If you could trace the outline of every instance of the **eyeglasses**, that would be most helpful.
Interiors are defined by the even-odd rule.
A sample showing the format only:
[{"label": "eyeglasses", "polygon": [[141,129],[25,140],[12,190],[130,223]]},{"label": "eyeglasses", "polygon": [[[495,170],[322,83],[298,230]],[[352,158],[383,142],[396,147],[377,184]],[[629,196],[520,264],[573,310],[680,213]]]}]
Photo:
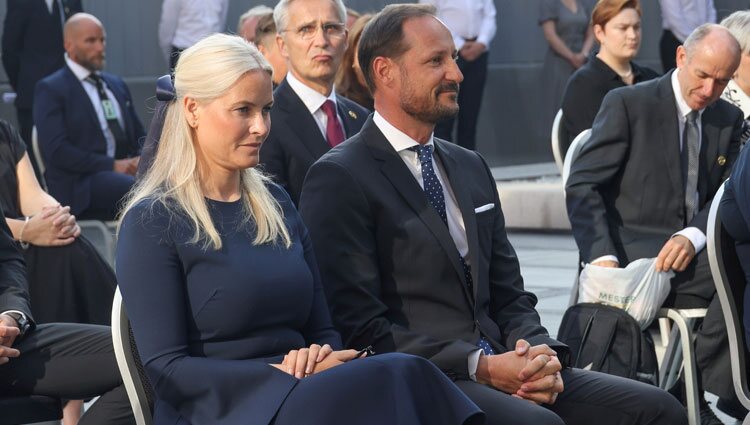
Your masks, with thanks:
[{"label": "eyeglasses", "polygon": [[281,32],[293,32],[299,37],[304,40],[312,40],[317,34],[319,29],[322,27],[323,35],[328,38],[342,38],[346,32],[346,28],[344,24],[340,23],[324,23],[320,25],[312,24],[304,25],[298,28],[289,30],[284,30]]}]

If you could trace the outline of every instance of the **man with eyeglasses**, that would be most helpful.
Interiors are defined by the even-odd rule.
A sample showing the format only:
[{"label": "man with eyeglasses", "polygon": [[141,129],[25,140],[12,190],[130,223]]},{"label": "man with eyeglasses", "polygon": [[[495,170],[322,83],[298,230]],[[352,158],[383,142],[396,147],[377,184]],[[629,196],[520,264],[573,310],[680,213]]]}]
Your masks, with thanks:
[{"label": "man with eyeglasses", "polygon": [[280,51],[287,63],[288,73],[274,93],[275,102],[271,111],[272,129],[260,152],[261,163],[265,171],[288,191],[293,201],[297,204],[307,170],[322,155],[359,131],[370,112],[352,101],[336,94],[333,88],[335,76],[347,48],[346,9],[341,0],[281,0],[274,9],[274,19],[277,29],[276,41]]}]

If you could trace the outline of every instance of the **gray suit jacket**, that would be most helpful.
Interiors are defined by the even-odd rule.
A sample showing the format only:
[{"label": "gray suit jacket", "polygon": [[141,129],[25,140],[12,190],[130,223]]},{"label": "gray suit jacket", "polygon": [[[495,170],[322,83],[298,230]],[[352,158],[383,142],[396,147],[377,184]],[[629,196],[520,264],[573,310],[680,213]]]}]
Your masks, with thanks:
[{"label": "gray suit jacket", "polygon": [[722,100],[707,107],[702,114],[702,136],[698,187],[701,210],[688,223],[685,219],[683,177],[680,154],[679,124],[670,73],[658,79],[614,90],[607,94],[593,125],[591,137],[572,166],[566,189],[566,203],[574,235],[584,262],[606,255],[617,255],[622,267],[636,259],[656,256],[664,243],[672,234],[686,227],[696,227],[705,233],[710,202],[719,186],[728,176],[740,146],[742,115],[739,109]]}]

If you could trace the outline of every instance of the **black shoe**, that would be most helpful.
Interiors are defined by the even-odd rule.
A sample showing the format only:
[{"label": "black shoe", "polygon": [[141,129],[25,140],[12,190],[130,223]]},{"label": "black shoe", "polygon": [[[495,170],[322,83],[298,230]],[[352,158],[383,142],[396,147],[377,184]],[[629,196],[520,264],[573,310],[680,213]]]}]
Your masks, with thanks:
[{"label": "black shoe", "polygon": [[700,425],[725,425],[715,414],[708,403],[705,404],[701,404],[700,411]]},{"label": "black shoe", "polygon": [[731,399],[719,398],[716,404],[717,409],[725,414],[738,420],[739,421],[743,421],[747,415],[748,411],[739,401],[736,397],[732,397]]}]

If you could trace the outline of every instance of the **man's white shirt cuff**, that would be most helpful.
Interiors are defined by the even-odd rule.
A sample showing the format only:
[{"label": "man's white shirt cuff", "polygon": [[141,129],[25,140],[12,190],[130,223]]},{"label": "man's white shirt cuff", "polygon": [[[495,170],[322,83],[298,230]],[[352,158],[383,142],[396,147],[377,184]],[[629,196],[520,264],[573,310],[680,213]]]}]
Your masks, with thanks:
[{"label": "man's white shirt cuff", "polygon": [[477,349],[469,354],[468,359],[468,370],[469,376],[472,381],[476,381],[476,371],[477,373],[479,359],[482,353],[482,349]]},{"label": "man's white shirt cuff", "polygon": [[696,254],[705,248],[706,244],[706,235],[699,229],[695,227],[688,227],[672,235],[672,237],[679,235],[686,237],[693,245],[695,249]]}]

